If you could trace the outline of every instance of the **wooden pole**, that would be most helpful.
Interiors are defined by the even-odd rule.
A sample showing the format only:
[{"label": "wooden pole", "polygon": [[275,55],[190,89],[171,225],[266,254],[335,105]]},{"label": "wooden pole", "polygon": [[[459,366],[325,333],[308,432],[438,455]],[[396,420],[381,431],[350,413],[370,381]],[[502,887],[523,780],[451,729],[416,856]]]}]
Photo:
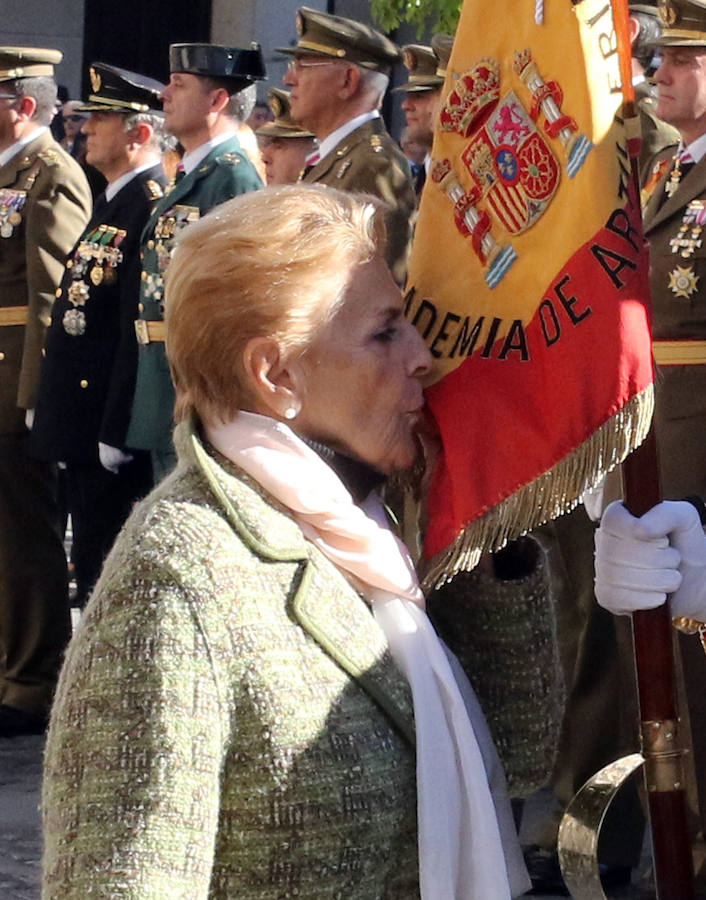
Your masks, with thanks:
[{"label": "wooden pole", "polygon": [[[637,612],[633,616],[633,631],[645,780],[648,799],[657,895],[658,900],[695,900],[693,865],[687,821],[687,809],[683,765],[683,751],[679,744],[671,621],[667,603],[657,609]],[[652,427],[646,440],[624,463],[625,505],[633,515],[642,515],[661,499],[656,438]],[[620,61],[624,100],[623,110],[626,121],[636,117],[631,61],[627,0],[612,0]],[[639,205],[640,187],[638,164],[639,146],[630,147],[635,202]]]}]

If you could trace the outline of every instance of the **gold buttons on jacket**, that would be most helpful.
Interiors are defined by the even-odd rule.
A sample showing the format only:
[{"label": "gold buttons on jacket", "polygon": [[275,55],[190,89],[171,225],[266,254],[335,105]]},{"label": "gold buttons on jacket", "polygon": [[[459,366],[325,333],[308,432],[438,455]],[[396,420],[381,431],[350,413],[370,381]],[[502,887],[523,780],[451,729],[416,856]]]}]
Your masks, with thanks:
[{"label": "gold buttons on jacket", "polygon": [[0,361],[2,361],[5,359],[5,355],[4,352],[0,351]]},{"label": "gold buttons on jacket", "polygon": [[57,288],[55,292],[55,297],[59,298],[60,297],[62,293],[62,289],[61,288]]},{"label": "gold buttons on jacket", "polygon": [[84,389],[88,387],[88,382],[86,379],[82,379],[80,382],[80,387]]}]

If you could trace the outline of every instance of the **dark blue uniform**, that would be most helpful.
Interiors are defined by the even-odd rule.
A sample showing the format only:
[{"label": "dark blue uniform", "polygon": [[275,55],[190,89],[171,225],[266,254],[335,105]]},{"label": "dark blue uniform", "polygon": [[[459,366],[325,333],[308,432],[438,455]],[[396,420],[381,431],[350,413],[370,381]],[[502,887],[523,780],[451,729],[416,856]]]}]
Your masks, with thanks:
[{"label": "dark blue uniform", "polygon": [[155,203],[162,197],[166,178],[160,164],[136,175],[108,202],[103,194],[98,198],[92,218],[69,257],[53,308],[30,446],[32,453],[40,458],[66,462],[75,547],[74,556],[80,603],[95,582],[103,559],[136,499],[151,487],[151,465],[146,453],[133,453],[133,461],[121,466],[117,474],[105,470],[99,462],[98,441],[129,451],[126,438],[136,378],[137,350],[134,321],[137,316],[140,288],[140,236]]}]

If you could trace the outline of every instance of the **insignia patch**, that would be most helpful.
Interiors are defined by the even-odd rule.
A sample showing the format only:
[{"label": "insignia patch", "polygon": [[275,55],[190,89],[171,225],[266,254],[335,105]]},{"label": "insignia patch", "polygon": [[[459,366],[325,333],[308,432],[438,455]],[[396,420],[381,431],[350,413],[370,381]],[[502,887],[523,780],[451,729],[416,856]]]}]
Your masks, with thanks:
[{"label": "insignia patch", "polygon": [[452,89],[444,99],[439,116],[440,129],[462,136],[468,142],[460,156],[466,171],[455,171],[448,159],[433,159],[430,172],[432,180],[452,202],[457,229],[470,240],[479,261],[486,269],[485,279],[490,287],[496,287],[518,255],[511,242],[500,244],[494,233],[499,229],[509,237],[520,234],[532,227],[549,207],[560,185],[563,170],[571,179],[579,172],[592,148],[590,140],[580,132],[576,123],[563,109],[563,91],[556,81],[545,81],[528,48],[515,54],[513,66],[514,83],[502,86],[499,61],[489,58],[481,59],[457,78]]},{"label": "insignia patch", "polygon": [[56,166],[59,162],[59,155],[53,148],[47,148],[39,152],[38,157],[41,159],[49,166]]},{"label": "insignia patch", "polygon": [[343,161],[338,168],[336,176],[338,179],[342,179],[351,166],[353,162],[349,159]]},{"label": "insignia patch", "polygon": [[700,276],[695,275],[692,267],[684,267],[677,266],[669,275],[669,288],[677,298],[689,299],[697,290],[698,283]]},{"label": "insignia patch", "polygon": [[159,199],[164,196],[164,192],[161,186],[157,181],[150,179],[145,183],[145,187],[150,198],[150,199],[155,200]]},{"label": "insignia patch", "polygon": [[374,152],[378,153],[383,151],[382,142],[380,136],[375,134],[370,137],[370,145]]},{"label": "insignia patch", "polygon": [[238,165],[241,161],[241,158],[239,154],[232,152],[226,152],[228,153],[221,154],[218,158],[218,162],[223,162],[232,166]]}]

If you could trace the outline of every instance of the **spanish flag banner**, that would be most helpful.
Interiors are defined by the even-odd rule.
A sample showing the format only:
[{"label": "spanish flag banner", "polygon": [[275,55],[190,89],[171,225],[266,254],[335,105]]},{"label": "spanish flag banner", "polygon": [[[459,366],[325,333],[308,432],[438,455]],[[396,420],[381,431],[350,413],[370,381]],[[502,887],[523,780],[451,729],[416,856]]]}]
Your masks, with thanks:
[{"label": "spanish flag banner", "polygon": [[496,0],[490,12],[481,0],[465,0],[441,96],[430,171],[423,193],[410,264],[406,311],[427,342],[436,364],[426,398],[439,426],[443,449],[428,497],[424,552],[427,562],[427,585],[448,579],[458,570],[472,568],[482,554],[572,508],[586,488],[593,486],[645,438],[652,414],[652,369],[647,300],[647,269],[637,191],[633,181],[624,119],[621,72],[613,10],[608,0]]}]

